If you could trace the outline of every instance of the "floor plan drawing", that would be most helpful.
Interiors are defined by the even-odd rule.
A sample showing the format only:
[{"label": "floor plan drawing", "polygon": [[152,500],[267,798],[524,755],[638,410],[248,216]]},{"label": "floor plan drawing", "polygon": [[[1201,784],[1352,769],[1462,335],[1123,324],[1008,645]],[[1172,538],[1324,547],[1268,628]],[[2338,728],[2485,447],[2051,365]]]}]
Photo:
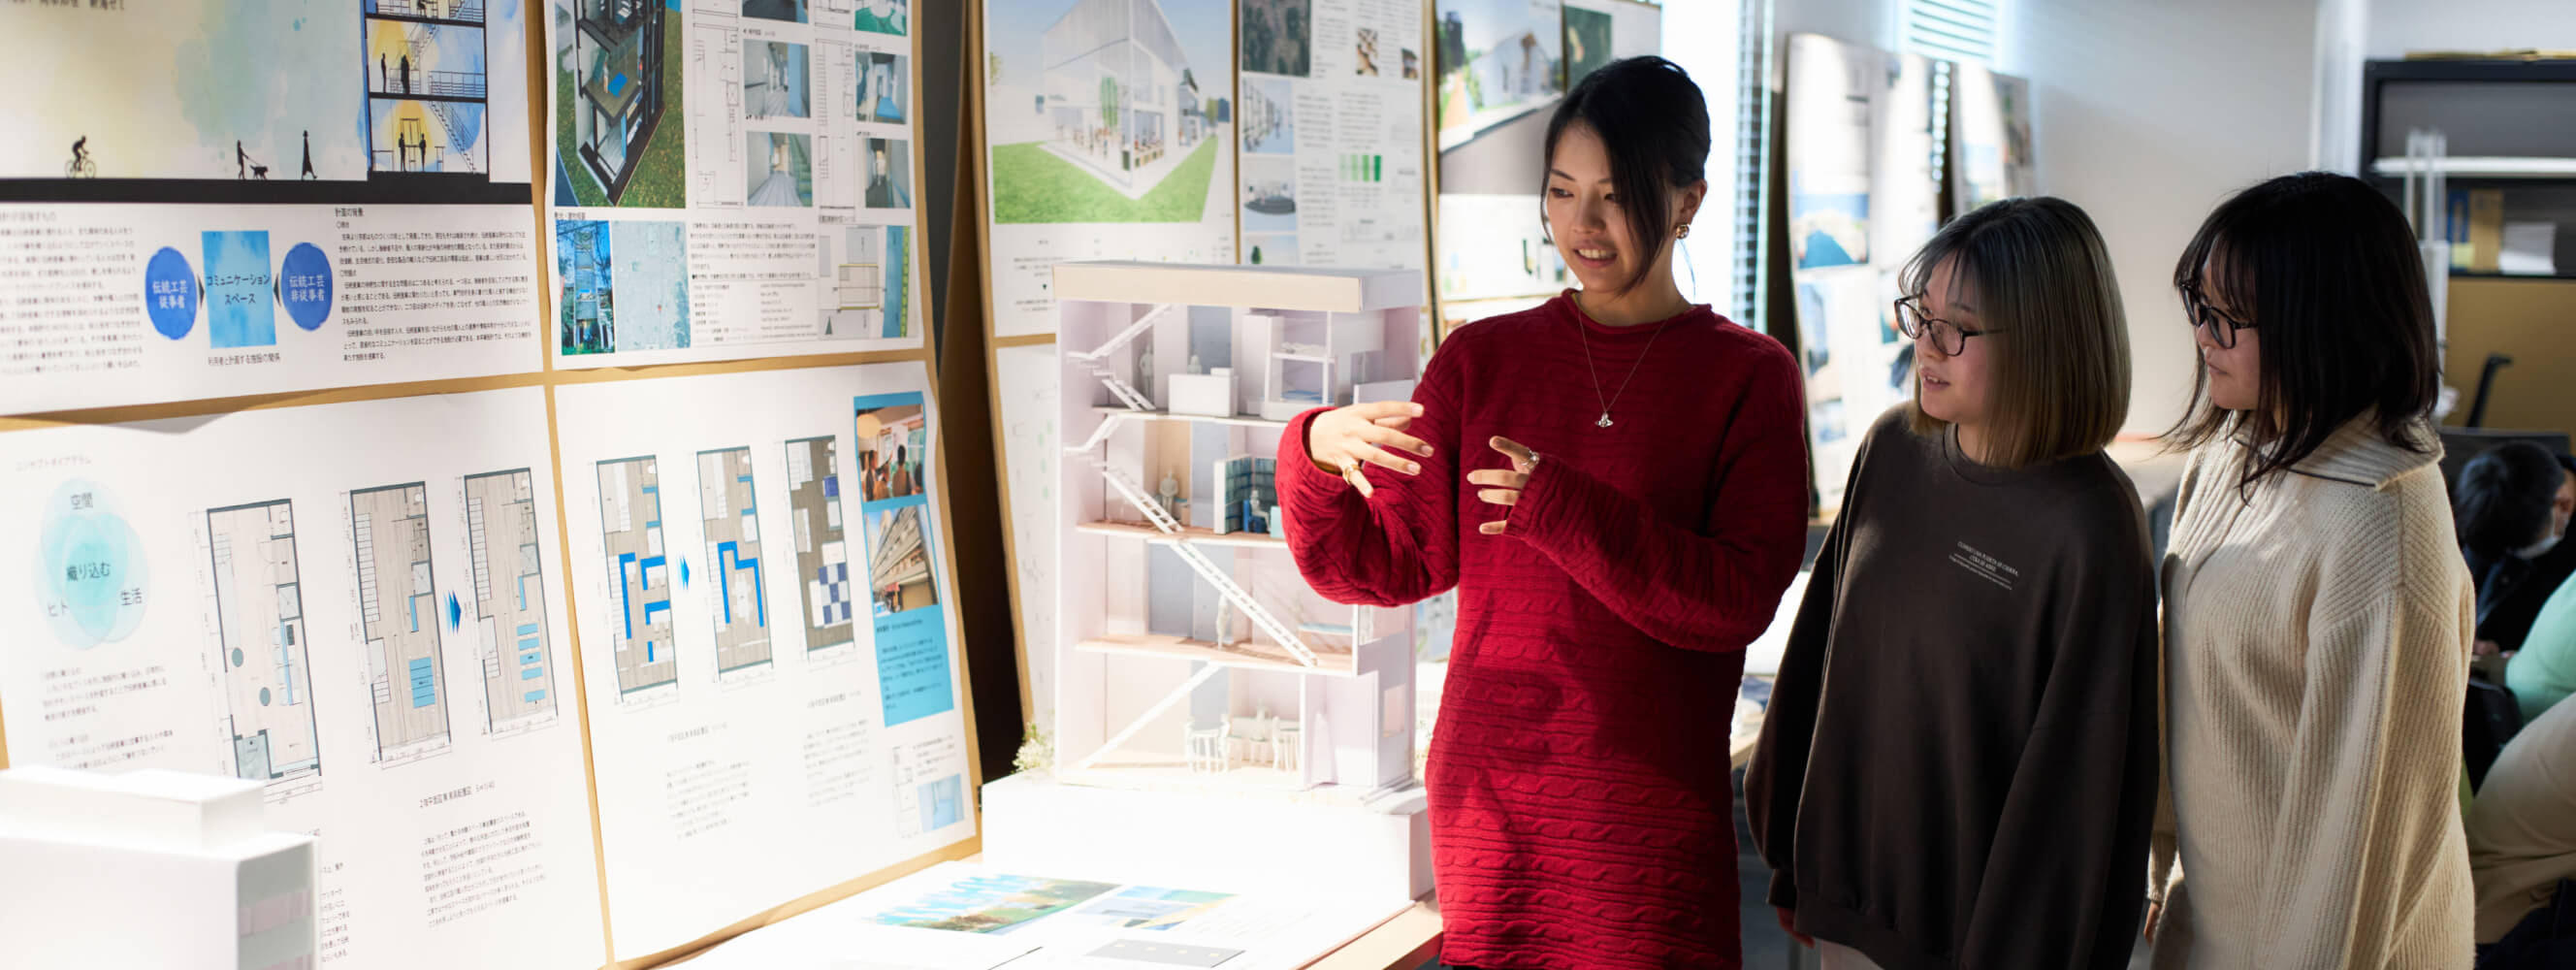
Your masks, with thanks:
[{"label": "floor plan drawing", "polygon": [[489,726],[496,731],[552,715],[557,709],[558,694],[552,662],[533,476],[528,468],[465,477],[464,486],[469,546],[473,576],[473,627],[485,684]]},{"label": "floor plan drawing", "polygon": [[767,616],[751,453],[748,447],[702,451],[698,456],[700,508],[716,600],[714,618],[717,665],[720,673],[769,663],[772,655],[770,631]]},{"label": "floor plan drawing", "polygon": [[664,548],[657,460],[647,456],[598,462],[597,469],[606,565],[612,578],[612,599],[620,618],[611,628],[615,676],[620,696],[676,682],[678,678],[671,612],[672,568]]},{"label": "floor plan drawing", "polygon": [[855,599],[850,577],[849,551],[845,538],[835,436],[788,441],[786,448],[789,485],[789,512],[794,530],[797,573],[806,627],[805,642],[808,653],[855,643]]},{"label": "floor plan drawing", "polygon": [[319,773],[318,730],[310,689],[309,651],[290,501],[278,501],[208,510],[207,515],[214,582],[218,646],[236,775],[254,781],[280,781]]},{"label": "floor plan drawing", "polygon": [[368,662],[380,757],[392,757],[416,745],[446,740],[449,731],[448,696],[441,667],[438,607],[431,560],[431,543],[425,483],[413,483],[350,492],[364,651]]}]

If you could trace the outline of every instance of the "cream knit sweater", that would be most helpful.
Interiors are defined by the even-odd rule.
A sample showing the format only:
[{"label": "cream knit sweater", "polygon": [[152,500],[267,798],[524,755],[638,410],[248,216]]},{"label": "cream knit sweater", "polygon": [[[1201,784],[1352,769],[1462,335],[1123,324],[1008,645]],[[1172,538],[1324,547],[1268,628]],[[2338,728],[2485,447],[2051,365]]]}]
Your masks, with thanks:
[{"label": "cream knit sweater", "polygon": [[2231,440],[2201,448],[2188,460],[2163,565],[2166,778],[2151,861],[2150,897],[2166,903],[2152,965],[2197,970],[2280,970],[2468,968],[2472,961],[2473,896],[2459,804],[2462,708],[2473,627],[2473,590],[2455,543],[2435,442],[2413,453],[2379,439],[2366,418],[2345,427],[2307,460],[2242,495],[2236,486],[2251,450]]}]

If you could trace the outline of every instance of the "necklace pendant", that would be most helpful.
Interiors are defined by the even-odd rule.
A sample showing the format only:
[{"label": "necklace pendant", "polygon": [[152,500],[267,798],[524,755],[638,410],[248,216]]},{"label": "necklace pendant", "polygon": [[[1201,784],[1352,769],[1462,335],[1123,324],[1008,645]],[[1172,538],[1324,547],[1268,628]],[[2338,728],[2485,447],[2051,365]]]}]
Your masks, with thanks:
[{"label": "necklace pendant", "polygon": [[1596,422],[1596,426],[1606,428],[1613,426],[1614,422],[1607,411],[1604,411]]}]

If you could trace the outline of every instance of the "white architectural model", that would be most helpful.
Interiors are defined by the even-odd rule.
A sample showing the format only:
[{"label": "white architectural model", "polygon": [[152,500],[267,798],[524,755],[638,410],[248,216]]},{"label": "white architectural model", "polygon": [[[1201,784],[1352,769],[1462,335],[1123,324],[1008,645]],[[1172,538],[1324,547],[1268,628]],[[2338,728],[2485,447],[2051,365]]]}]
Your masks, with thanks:
[{"label": "white architectural model", "polygon": [[1058,266],[1061,437],[1070,453],[1060,464],[1056,754],[1059,779],[1089,785],[1279,789],[1357,800],[1412,782],[1415,705],[1409,610],[1335,605],[1303,582],[1283,536],[1274,466],[1286,420],[1311,407],[1409,397],[1419,369],[1420,273],[1090,262]]},{"label": "white architectural model", "polygon": [[315,838],[307,834],[266,830],[260,782],[155,769],[113,775],[45,767],[24,767],[0,773],[0,892],[0,967],[150,967],[165,970],[270,970],[318,967]]}]

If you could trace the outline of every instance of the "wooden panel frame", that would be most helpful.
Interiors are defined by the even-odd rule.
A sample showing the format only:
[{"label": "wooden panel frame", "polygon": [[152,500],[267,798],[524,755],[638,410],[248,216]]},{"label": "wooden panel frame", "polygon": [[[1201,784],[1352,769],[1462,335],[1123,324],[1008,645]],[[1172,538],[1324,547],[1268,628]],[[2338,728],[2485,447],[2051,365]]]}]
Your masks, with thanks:
[{"label": "wooden panel frame", "polygon": [[[554,567],[563,577],[567,610],[578,616],[577,591],[573,582],[555,390],[581,384],[912,362],[921,368],[923,394],[940,418],[937,436],[937,530],[951,591],[943,611],[972,787],[979,792],[983,782],[971,670],[955,594],[959,575],[947,453],[960,439],[939,403],[938,341],[933,337],[939,296],[930,291],[924,255],[928,246],[919,195],[928,162],[920,133],[922,40],[918,10],[908,28],[915,219],[908,234],[910,287],[920,307],[917,348],[818,355],[752,356],[718,361],[558,370],[543,332],[552,322],[553,265],[542,248],[553,219],[546,195],[553,143],[545,98],[550,98],[551,4],[542,3],[528,13],[526,63],[531,104],[528,121],[532,171],[530,214],[539,250],[535,258],[536,316],[528,324],[541,329],[532,368],[508,374],[395,383],[0,416],[0,434],[60,427],[106,425],[161,419],[207,417],[259,410],[535,387],[544,389],[549,450],[555,476],[556,552]],[[979,796],[968,807],[976,835],[782,903],[659,953],[619,959],[614,951],[587,692],[578,625],[566,625],[574,672],[574,707],[579,723],[597,890],[601,909],[600,942],[609,959],[600,970],[639,970],[684,961],[741,934],[854,895],[941,862],[967,858],[981,852],[983,818]],[[9,766],[4,719],[0,719],[0,770]]]}]

